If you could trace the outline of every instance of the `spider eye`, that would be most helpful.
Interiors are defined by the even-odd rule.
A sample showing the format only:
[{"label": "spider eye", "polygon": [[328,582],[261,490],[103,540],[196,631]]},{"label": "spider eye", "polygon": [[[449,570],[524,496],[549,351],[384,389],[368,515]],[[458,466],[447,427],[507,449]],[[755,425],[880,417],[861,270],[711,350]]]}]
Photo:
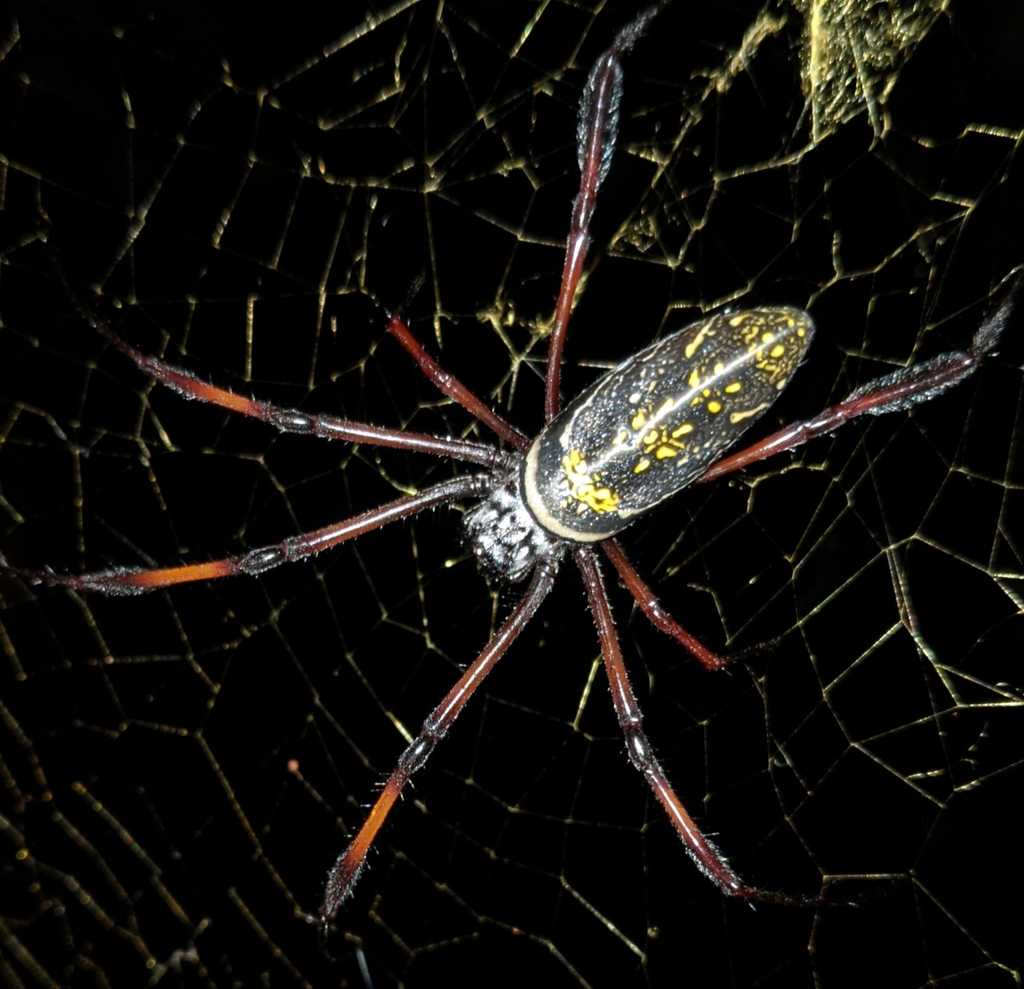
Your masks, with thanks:
[{"label": "spider eye", "polygon": [[526,502],[539,524],[556,536],[578,542],[600,541],[628,526],[637,517],[693,482],[772,405],[802,361],[815,329],[808,313],[787,306],[715,314],[692,324],[630,357],[584,392],[543,430],[528,452],[523,465],[523,489]]}]

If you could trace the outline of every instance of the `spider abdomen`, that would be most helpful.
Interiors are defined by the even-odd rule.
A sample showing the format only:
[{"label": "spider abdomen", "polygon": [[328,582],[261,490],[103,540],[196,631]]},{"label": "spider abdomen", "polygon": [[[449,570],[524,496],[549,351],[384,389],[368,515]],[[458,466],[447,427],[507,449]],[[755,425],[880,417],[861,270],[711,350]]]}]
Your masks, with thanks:
[{"label": "spider abdomen", "polygon": [[595,542],[611,536],[697,478],[774,402],[801,362],[813,335],[814,325],[808,313],[788,306],[719,313],[698,321],[635,354],[600,379],[555,418],[534,441],[522,464],[522,497],[537,522],[552,535],[575,542]]}]

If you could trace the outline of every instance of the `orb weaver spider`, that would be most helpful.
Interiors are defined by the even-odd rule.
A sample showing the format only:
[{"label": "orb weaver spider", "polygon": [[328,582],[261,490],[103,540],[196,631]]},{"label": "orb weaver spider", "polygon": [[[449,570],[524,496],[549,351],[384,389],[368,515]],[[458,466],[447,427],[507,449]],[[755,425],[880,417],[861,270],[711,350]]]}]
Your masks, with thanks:
[{"label": "orb weaver spider", "polygon": [[803,443],[863,414],[879,415],[927,401],[970,376],[998,342],[1013,309],[1017,286],[980,326],[966,352],[952,352],[871,381],[814,418],[786,428],[735,455],[717,459],[767,408],[796,371],[814,334],[810,317],[800,310],[783,307],[717,313],[659,341],[616,367],[565,409],[560,409],[559,384],[561,356],[573,303],[587,253],[598,190],[612,163],[622,85],[622,62],[664,4],[658,4],[627,24],[591,68],[579,113],[578,154],[582,176],[573,212],[549,347],[545,391],[545,429],[531,440],[501,418],[425,353],[399,314],[391,315],[387,328],[436,387],[494,432],[504,446],[408,432],[278,407],[213,386],[170,364],[142,353],[87,313],[95,329],[144,373],[187,398],[214,404],[289,432],[428,454],[482,468],[334,524],[223,560],[155,569],[118,569],[74,575],[4,568],[35,582],[112,595],[132,594],[188,582],[259,572],[310,556],[399,519],[466,498],[478,501],[466,514],[467,539],[483,568],[499,579],[529,583],[502,627],[424,722],[419,735],[403,753],[366,820],[328,875],[321,917],[332,920],[360,877],[372,842],[413,773],[420,769],[493,667],[539,609],[564,558],[570,553],[583,578],[617,715],[631,761],[647,781],[697,866],[723,893],[751,901],[818,903],[819,897],[792,897],[745,883],[699,829],[669,783],[644,732],[640,708],[629,681],[600,568],[598,551],[606,557],[648,618],[711,671],[728,663],[691,636],[666,612],[628,560],[615,536],[641,515],[690,484],[703,483]]}]

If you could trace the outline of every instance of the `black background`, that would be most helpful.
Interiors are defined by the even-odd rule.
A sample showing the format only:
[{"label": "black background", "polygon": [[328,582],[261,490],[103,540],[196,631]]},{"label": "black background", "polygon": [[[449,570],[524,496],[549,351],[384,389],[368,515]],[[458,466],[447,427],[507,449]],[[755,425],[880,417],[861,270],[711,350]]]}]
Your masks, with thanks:
[{"label": "black background", "polygon": [[[671,610],[712,647],[737,653],[776,639],[723,675],[710,676],[612,596],[652,742],[681,795],[744,876],[762,886],[859,904],[805,911],[728,902],[698,874],[623,754],[580,584],[572,568],[390,819],[354,897],[326,936],[315,919],[325,874],[406,740],[507,613],[514,591],[489,588],[460,548],[457,513],[443,510],[268,575],[114,601],[0,579],[2,850],[0,975],[8,985],[478,984],[498,976],[597,986],[650,985],[1011,985],[1020,971],[1019,927],[1004,904],[1022,877],[1013,795],[1021,784],[1020,319],[975,379],[931,404],[846,429],[731,481],[687,492],[625,536],[630,552]],[[426,276],[408,311],[414,329],[448,367],[528,433],[540,428],[542,354],[575,184],[575,107],[586,70],[634,8],[417,3],[368,15],[361,6],[13,5],[2,66],[3,258],[0,280],[0,550],[13,565],[73,570],[215,558],[340,519],[458,470],[427,458],[288,437],[154,387],[82,320],[76,296],[137,345],[240,392],[375,423],[490,438],[430,388],[384,332],[384,310]],[[953,5],[921,43],[897,57],[887,100],[810,146],[796,55],[801,22],[796,12],[744,62],[730,59],[761,8],[737,4],[671,6],[627,62],[623,136],[598,212],[590,273],[570,331],[566,393],[654,337],[717,305],[782,302],[811,308],[820,330],[809,360],[761,428],[809,415],[875,375],[966,343],[1022,258],[1020,12],[1015,4]]]}]

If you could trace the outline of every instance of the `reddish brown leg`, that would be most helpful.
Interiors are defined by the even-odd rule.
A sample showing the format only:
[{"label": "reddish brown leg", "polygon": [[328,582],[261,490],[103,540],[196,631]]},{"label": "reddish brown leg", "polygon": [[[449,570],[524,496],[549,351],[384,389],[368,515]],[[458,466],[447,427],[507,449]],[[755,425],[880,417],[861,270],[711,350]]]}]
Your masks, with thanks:
[{"label": "reddish brown leg", "polygon": [[819,902],[816,898],[796,898],[761,890],[746,884],[733,870],[713,843],[702,834],[665,777],[643,729],[641,712],[628,678],[596,555],[591,548],[578,547],[572,552],[584,580],[591,609],[598,631],[603,659],[619,724],[623,732],[630,761],[644,777],[676,829],[688,852],[702,872],[726,894],[750,900],[759,900],[807,906]]},{"label": "reddish brown leg", "polygon": [[549,422],[558,414],[561,359],[573,303],[590,242],[590,225],[596,206],[597,192],[609,169],[618,134],[619,105],[622,93],[622,59],[645,32],[651,20],[667,3],[658,3],[645,10],[618,32],[612,44],[597,60],[589,73],[580,108],[577,138],[577,149],[581,178],[579,191],[574,201],[561,282],[549,344],[545,394],[545,420]]},{"label": "reddish brown leg", "polygon": [[639,575],[626,556],[616,539],[610,538],[599,544],[643,612],[656,628],[669,635],[706,668],[713,671],[725,668],[731,661],[727,658],[721,657],[704,646],[700,641],[690,634],[664,609],[647,584]]},{"label": "reddish brown leg", "polygon": [[472,695],[528,623],[551,588],[556,570],[555,564],[541,563],[535,568],[530,584],[512,613],[484,650],[424,722],[418,737],[407,747],[358,833],[336,863],[327,878],[324,900],[319,912],[326,922],[333,919],[342,903],[351,893],[366,863],[366,857],[374,839],[411,776],[424,765],[441,739],[446,735]]},{"label": "reddish brown leg", "polygon": [[486,493],[492,480],[491,475],[474,475],[449,480],[329,526],[288,538],[277,544],[253,549],[243,554],[204,563],[146,570],[126,568],[75,575],[63,575],[4,567],[30,581],[117,596],[138,594],[163,587],[242,574],[258,574],[282,564],[303,559],[392,522],[463,497],[477,497]]},{"label": "reddish brown leg", "polygon": [[185,397],[216,405],[267,423],[284,432],[427,453],[494,468],[501,458],[497,450],[484,444],[445,437],[402,431],[355,422],[332,416],[309,413],[293,408],[280,407],[219,388],[201,380],[190,372],[143,353],[94,320],[94,324],[102,335],[135,364],[142,372]]},{"label": "reddish brown leg", "polygon": [[573,303],[590,242],[589,227],[596,205],[597,189],[607,170],[607,161],[603,160],[604,148],[613,149],[615,140],[615,123],[621,91],[622,71],[617,52],[612,48],[600,58],[591,71],[587,84],[592,101],[585,139],[580,148],[583,159],[580,189],[574,201],[560,287],[549,344],[545,394],[545,420],[550,421],[558,414],[561,359]]},{"label": "reddish brown leg", "polygon": [[389,321],[387,329],[413,358],[425,376],[444,394],[452,399],[491,429],[498,436],[508,442],[521,452],[526,452],[531,442],[526,436],[495,413],[453,375],[446,371],[430,356],[411,332],[400,317],[393,315]]}]

